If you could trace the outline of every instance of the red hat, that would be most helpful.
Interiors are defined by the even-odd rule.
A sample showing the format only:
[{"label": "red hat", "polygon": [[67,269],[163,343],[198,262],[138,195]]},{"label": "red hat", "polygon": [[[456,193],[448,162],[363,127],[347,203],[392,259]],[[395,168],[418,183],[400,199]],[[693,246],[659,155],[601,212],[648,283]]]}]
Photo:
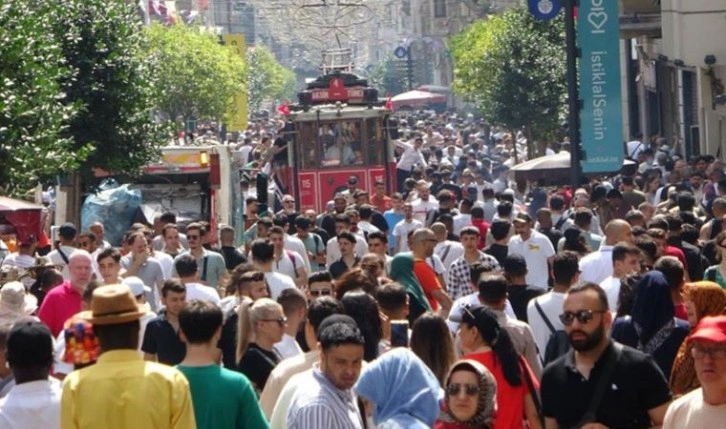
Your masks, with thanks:
[{"label": "red hat", "polygon": [[696,340],[705,340],[720,343],[726,342],[726,316],[714,316],[710,317],[703,317],[687,340],[690,342]]}]

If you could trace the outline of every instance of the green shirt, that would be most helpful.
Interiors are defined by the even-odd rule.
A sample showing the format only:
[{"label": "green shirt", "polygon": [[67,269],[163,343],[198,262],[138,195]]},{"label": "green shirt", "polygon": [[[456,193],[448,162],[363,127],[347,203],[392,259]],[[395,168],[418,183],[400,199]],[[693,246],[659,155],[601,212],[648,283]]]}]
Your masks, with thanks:
[{"label": "green shirt", "polygon": [[212,365],[201,367],[189,367],[178,365],[177,369],[184,374],[189,383],[193,405],[195,418],[198,429],[268,429],[269,425],[259,406],[258,400],[250,382],[243,374],[229,370],[217,365]]}]

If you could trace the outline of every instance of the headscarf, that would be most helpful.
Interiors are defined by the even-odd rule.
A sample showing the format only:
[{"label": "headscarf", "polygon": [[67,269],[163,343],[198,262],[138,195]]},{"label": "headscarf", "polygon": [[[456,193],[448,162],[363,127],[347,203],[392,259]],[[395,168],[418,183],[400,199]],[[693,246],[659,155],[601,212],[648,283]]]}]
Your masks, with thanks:
[{"label": "headscarf", "polygon": [[675,310],[668,282],[663,274],[658,271],[651,271],[643,277],[637,290],[631,314],[634,329],[638,335],[638,349],[651,355],[669,337],[675,326]]},{"label": "headscarf", "polygon": [[412,352],[405,348],[396,348],[382,355],[363,369],[354,389],[356,393],[374,403],[373,419],[377,425],[399,425],[406,428],[432,428],[439,414],[439,403],[443,396],[438,380],[425,363]]},{"label": "headscarf", "polygon": [[[686,299],[693,303],[698,322],[704,317],[726,314],[726,291],[716,283],[708,281],[700,281],[687,285],[686,290]],[[674,395],[683,395],[699,387],[700,383],[697,377],[694,366],[694,362],[691,352],[691,345],[685,340],[681,345],[677,353],[673,366],[670,379],[671,389]],[[691,329],[696,328],[693,325]]]},{"label": "headscarf", "polygon": [[414,260],[412,252],[403,252],[394,256],[391,262],[391,279],[403,285],[410,299],[409,308],[409,322],[411,323],[422,314],[432,310],[423,290],[414,273]]},{"label": "headscarf", "polygon": [[482,364],[474,360],[466,359],[455,363],[450,370],[446,380],[446,386],[448,387],[452,374],[460,370],[467,370],[476,374],[479,380],[479,395],[477,409],[473,417],[467,421],[459,421],[450,411],[450,397],[447,388],[445,392],[445,408],[439,420],[448,423],[454,423],[461,424],[470,428],[492,427],[496,415],[496,380],[489,370]]}]

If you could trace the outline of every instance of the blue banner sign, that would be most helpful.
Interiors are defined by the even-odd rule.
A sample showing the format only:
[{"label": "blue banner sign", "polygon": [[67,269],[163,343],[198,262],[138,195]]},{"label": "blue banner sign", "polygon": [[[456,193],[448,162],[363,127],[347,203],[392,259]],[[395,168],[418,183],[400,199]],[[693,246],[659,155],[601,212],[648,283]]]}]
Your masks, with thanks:
[{"label": "blue banner sign", "polygon": [[583,108],[580,114],[582,148],[585,152],[585,158],[582,163],[583,173],[611,173],[621,170],[624,156],[620,59],[619,18],[618,1],[609,0],[581,0],[578,15],[578,40],[582,55],[580,61],[580,96],[583,102]]},{"label": "blue banner sign", "polygon": [[561,0],[528,0],[529,11],[536,20],[550,20],[556,17],[559,13],[561,9]]}]

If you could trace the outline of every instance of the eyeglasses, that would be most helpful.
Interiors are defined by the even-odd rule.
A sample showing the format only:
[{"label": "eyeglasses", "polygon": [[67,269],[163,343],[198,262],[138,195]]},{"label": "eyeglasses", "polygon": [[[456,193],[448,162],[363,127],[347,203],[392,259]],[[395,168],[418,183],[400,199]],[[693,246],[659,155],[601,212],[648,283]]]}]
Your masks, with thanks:
[{"label": "eyeglasses", "polygon": [[716,359],[720,360],[726,358],[726,347],[722,346],[716,347],[703,347],[694,345],[692,349],[692,355],[694,359],[698,359],[700,360],[708,356],[712,359]]},{"label": "eyeglasses", "polygon": [[452,383],[447,386],[447,393],[451,396],[457,396],[462,390],[468,396],[476,396],[480,393],[480,388],[478,385],[470,384],[466,384]]},{"label": "eyeglasses", "polygon": [[367,270],[373,270],[381,268],[380,265],[376,264],[362,264],[361,267],[362,269]]},{"label": "eyeglasses", "polygon": [[284,200],[283,203],[293,203],[296,201],[292,200]]},{"label": "eyeglasses", "polygon": [[187,235],[187,239],[190,240],[196,240],[200,238],[200,236],[198,235]]},{"label": "eyeglasses", "polygon": [[586,324],[592,320],[595,314],[601,313],[605,313],[605,310],[581,310],[577,312],[565,312],[559,316],[560,320],[565,326],[570,326],[576,318],[580,324]]},{"label": "eyeglasses", "polygon": [[287,318],[283,316],[284,317],[282,317],[275,319],[262,319],[262,321],[267,322],[275,322],[281,327],[285,326],[287,323]]},{"label": "eyeglasses", "polygon": [[332,290],[328,289],[323,289],[319,290],[312,290],[310,291],[310,295],[315,297],[322,296],[328,296],[332,295]]}]

